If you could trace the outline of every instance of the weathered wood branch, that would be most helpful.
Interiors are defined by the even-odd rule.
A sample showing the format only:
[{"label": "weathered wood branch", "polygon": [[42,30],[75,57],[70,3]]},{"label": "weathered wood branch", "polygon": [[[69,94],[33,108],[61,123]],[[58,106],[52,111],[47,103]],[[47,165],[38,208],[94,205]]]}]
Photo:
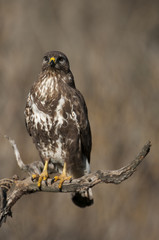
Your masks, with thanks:
[{"label": "weathered wood branch", "polygon": [[[64,182],[62,187],[61,192],[65,193],[68,192],[73,192],[77,191],[82,192],[87,189],[91,188],[100,183],[109,183],[118,184],[127,179],[134,173],[138,166],[143,160],[150,151],[151,144],[149,141],[143,148],[136,158],[126,166],[117,170],[106,170],[108,171],[99,170],[93,173],[88,174],[78,179],[74,179],[70,182],[66,181]],[[46,192],[59,192],[58,182],[53,182],[50,178],[47,180],[47,184],[43,181],[42,184],[41,189],[38,188],[37,183],[32,181],[30,176],[25,179],[19,180],[16,176],[12,179],[0,179],[0,187],[1,191],[0,194],[1,198],[0,215],[0,225],[6,221],[7,216],[12,216],[11,210],[14,205],[24,194],[28,194],[37,192],[41,191]],[[29,165],[25,165],[22,161],[18,150],[14,141],[7,137],[13,148],[19,167],[30,175],[35,172],[41,172],[42,167],[41,162],[36,162]],[[54,172],[53,166],[50,165],[50,172]]]}]

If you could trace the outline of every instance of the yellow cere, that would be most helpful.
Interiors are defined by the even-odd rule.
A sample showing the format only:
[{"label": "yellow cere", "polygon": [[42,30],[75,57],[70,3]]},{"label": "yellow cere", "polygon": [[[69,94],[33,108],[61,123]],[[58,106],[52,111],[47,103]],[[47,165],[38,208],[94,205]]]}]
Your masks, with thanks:
[{"label": "yellow cere", "polygon": [[53,56],[51,59],[50,57],[50,62],[53,60],[55,64],[55,58]]}]

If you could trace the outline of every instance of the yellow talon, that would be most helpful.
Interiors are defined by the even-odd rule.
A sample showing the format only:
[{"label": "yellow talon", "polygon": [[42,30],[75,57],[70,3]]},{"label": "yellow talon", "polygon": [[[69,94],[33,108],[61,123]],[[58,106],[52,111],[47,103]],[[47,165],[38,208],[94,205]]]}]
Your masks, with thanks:
[{"label": "yellow talon", "polygon": [[60,190],[62,187],[63,182],[67,180],[71,180],[72,178],[72,176],[67,176],[66,169],[66,164],[64,161],[64,165],[63,170],[61,175],[57,176],[54,177],[54,182],[58,181],[59,180],[60,180],[59,184],[58,188],[59,187]]},{"label": "yellow talon", "polygon": [[39,176],[38,174],[32,174],[32,180],[33,180],[37,179],[36,180],[40,177]]},{"label": "yellow talon", "polygon": [[46,160],[45,163],[44,168],[41,174],[40,175],[36,174],[33,174],[32,177],[33,181],[34,179],[38,179],[38,183],[37,184],[40,189],[42,180],[46,181],[48,177],[48,170],[47,172],[48,164],[48,160]]}]

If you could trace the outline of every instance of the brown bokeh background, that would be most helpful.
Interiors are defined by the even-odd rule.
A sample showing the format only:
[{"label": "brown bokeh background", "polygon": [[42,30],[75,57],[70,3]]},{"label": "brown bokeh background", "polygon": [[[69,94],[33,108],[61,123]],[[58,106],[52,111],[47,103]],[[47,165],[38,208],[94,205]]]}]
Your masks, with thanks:
[{"label": "brown bokeh background", "polygon": [[[30,239],[39,240],[43,239],[66,240],[74,239],[79,240],[100,239],[119,240],[123,239],[132,240],[136,239],[145,240],[149,239],[153,240],[158,239],[159,233],[159,149],[159,17],[159,2],[154,0],[150,1],[146,0],[105,0],[98,1],[92,0],[60,0],[37,0],[33,1],[17,0],[1,0],[0,5],[0,133],[6,134],[15,139],[24,162],[28,163],[39,159],[38,154],[25,128],[23,113],[28,92],[32,84],[40,72],[42,56],[49,50],[61,50],[68,56],[75,79],[77,88],[82,92],[87,103],[93,138],[92,162],[91,167],[93,171],[100,169],[116,169],[123,166],[133,159],[148,140],[152,140],[152,148],[149,155],[132,177],[120,185],[98,185],[93,188],[95,203],[91,208],[80,209],[73,205],[69,194],[39,193],[23,197],[13,208],[13,219],[9,218],[0,230],[0,239]],[[18,169],[12,149],[5,138],[0,137],[0,178],[13,176],[14,174],[23,175]]]}]

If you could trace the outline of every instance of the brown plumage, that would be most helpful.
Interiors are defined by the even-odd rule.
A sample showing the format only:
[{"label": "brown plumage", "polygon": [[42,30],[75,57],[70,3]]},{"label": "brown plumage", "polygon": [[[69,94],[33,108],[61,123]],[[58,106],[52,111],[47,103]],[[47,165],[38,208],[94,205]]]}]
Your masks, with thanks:
[{"label": "brown plumage", "polygon": [[[25,112],[25,118],[27,130],[32,137],[41,158],[44,163],[49,161],[54,165],[55,171],[64,174],[73,178],[77,178],[82,176],[90,171],[89,165],[90,161],[91,143],[91,134],[86,105],[83,97],[80,92],[76,89],[73,76],[69,66],[69,62],[66,56],[62,53],[58,51],[53,51],[45,54],[42,64],[42,70],[37,80],[33,85],[28,96]],[[91,189],[81,195],[77,193],[72,196],[74,203],[81,207],[90,206],[93,202]],[[47,175],[40,178],[46,180]],[[65,164],[65,174],[64,171],[64,162]]]}]

